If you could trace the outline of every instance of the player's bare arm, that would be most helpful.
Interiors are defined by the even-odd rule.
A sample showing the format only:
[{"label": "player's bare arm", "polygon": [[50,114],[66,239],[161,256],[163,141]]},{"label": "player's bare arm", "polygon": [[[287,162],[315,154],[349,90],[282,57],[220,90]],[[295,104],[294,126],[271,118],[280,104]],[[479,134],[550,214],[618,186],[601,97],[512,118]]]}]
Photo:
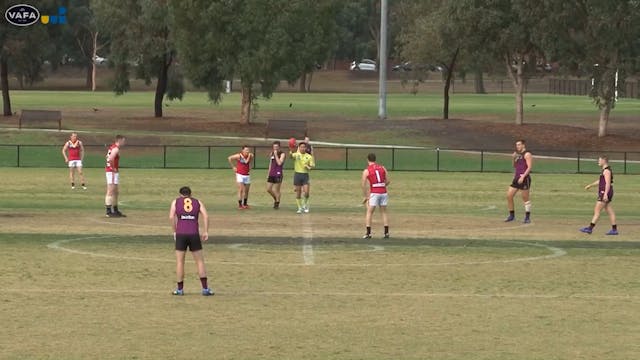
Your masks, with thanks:
[{"label": "player's bare arm", "polygon": [[309,169],[307,170],[313,170],[311,169],[315,168],[315,164],[314,157],[312,156],[310,156],[308,161],[305,164],[305,168]]},{"label": "player's bare arm", "polygon": [[363,203],[365,203],[368,199],[368,193],[369,187],[367,186],[368,178],[369,174],[368,169],[364,169],[362,174],[361,181],[361,185],[363,196]]},{"label": "player's bare arm", "polygon": [[284,154],[286,153],[281,153],[278,157],[277,152],[274,152],[274,157],[276,161],[277,165],[279,165],[279,166],[283,164],[285,160],[286,155]]},{"label": "player's bare arm", "polygon": [[80,160],[83,160],[84,158],[85,151],[84,148],[82,141],[78,141],[80,148]]},{"label": "player's bare arm", "polygon": [[603,197],[603,201],[607,202],[609,200],[608,197],[609,192],[611,188],[611,172],[609,169],[605,169],[603,172],[604,177],[605,181],[605,187]]},{"label": "player's bare arm", "polygon": [[65,163],[69,163],[67,162],[69,161],[67,156],[68,144],[70,143],[66,142],[62,149],[62,154],[65,160]]},{"label": "player's bare arm", "polygon": [[208,237],[209,221],[209,217],[205,206],[203,202],[201,200],[200,202],[200,214],[202,218],[203,222],[204,231],[201,235],[201,240],[205,242],[208,241],[209,235]]},{"label": "player's bare arm", "polygon": [[595,186],[599,184],[599,180],[596,180],[596,181],[585,186],[585,190],[587,190],[594,186]]},{"label": "player's bare arm", "polygon": [[171,204],[169,214],[169,218],[172,228],[172,232],[174,236],[174,240],[175,240],[176,226],[176,200],[173,200]]},{"label": "player's bare arm", "polygon": [[235,154],[228,157],[228,161],[230,165],[234,172],[238,171],[237,170],[237,169],[234,162],[235,161],[237,162],[239,160],[240,154]]},{"label": "player's bare arm", "polygon": [[384,171],[386,176],[385,177],[385,186],[388,186],[390,183],[389,174],[386,168],[383,166]]}]

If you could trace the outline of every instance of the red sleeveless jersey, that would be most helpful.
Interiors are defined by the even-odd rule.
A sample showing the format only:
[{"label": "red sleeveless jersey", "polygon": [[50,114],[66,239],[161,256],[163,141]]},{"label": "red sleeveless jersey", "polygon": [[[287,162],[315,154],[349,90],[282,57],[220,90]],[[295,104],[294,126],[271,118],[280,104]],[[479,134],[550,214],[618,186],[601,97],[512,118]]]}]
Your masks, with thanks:
[{"label": "red sleeveless jersey", "polygon": [[376,163],[374,163],[369,165],[367,169],[368,171],[368,179],[370,186],[370,192],[375,193],[382,194],[387,192],[386,185],[386,169],[382,166]]},{"label": "red sleeveless jersey", "polygon": [[240,156],[237,162],[236,169],[236,173],[242,175],[249,175],[250,169],[250,156],[244,157],[241,152]]},{"label": "red sleeveless jersey", "polygon": [[113,143],[109,148],[106,157],[107,162],[105,168],[106,172],[118,172],[119,166],[119,157],[120,159],[119,153],[116,155],[112,162],[108,161],[113,149],[118,148],[119,148],[117,144]]},{"label": "red sleeveless jersey", "polygon": [[81,160],[80,152],[81,148],[81,142],[78,140],[74,143],[69,140],[67,144],[68,146],[68,159],[71,161],[77,160]]}]

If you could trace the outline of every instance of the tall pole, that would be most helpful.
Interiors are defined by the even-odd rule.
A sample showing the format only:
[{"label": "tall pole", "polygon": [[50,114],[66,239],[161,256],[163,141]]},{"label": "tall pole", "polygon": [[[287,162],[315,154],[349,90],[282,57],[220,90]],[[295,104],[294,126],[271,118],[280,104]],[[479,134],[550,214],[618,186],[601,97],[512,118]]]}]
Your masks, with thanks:
[{"label": "tall pole", "polygon": [[380,36],[379,59],[379,101],[378,118],[381,120],[387,119],[386,98],[387,58],[387,24],[388,0],[381,0],[381,17]]}]

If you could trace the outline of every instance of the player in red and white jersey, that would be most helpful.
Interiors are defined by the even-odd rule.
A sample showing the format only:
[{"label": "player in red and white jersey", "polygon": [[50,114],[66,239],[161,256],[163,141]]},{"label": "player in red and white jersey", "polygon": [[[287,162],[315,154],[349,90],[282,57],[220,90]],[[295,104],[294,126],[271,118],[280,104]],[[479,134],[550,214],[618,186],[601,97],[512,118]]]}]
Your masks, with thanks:
[{"label": "player in red and white jersey", "polygon": [[[366,233],[363,238],[371,238],[371,219],[376,207],[380,207],[380,211],[382,215],[384,226],[384,238],[389,238],[389,229],[387,211],[388,198],[387,189],[390,181],[385,167],[376,162],[376,156],[373,152],[367,155],[368,162],[368,166],[362,173],[361,185],[364,197],[363,203],[367,203],[367,209],[365,221],[366,229]],[[367,187],[367,181],[369,184]]]},{"label": "player in red and white jersey", "polygon": [[110,146],[106,155],[106,165],[105,169],[106,173],[107,186],[105,199],[106,215],[108,217],[125,217],[125,215],[120,212],[118,208],[119,182],[119,169],[120,149],[125,143],[125,137],[121,135],[117,135],[114,143]]},{"label": "player in red and white jersey", "polygon": [[238,188],[238,208],[242,210],[249,208],[248,203],[248,198],[250,187],[250,170],[251,162],[253,159],[253,153],[250,152],[249,146],[243,145],[240,152],[228,157],[228,161],[236,176],[236,181]]},{"label": "player in red and white jersey", "polygon": [[82,187],[85,191],[87,189],[85,185],[85,180],[82,169],[82,162],[84,155],[84,149],[82,141],[78,139],[77,133],[73,132],[70,136],[70,138],[65,144],[62,149],[62,154],[69,168],[69,177],[71,184],[71,189],[75,189],[74,169],[76,169],[80,178]]}]

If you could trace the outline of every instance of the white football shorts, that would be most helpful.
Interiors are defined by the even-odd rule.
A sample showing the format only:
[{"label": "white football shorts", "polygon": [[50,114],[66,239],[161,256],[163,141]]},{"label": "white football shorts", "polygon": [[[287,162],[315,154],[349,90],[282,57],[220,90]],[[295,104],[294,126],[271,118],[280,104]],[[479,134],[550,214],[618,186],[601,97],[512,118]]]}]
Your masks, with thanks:
[{"label": "white football shorts", "polygon": [[106,172],[106,176],[107,184],[110,185],[112,184],[117,185],[119,184],[119,173],[117,172]]},{"label": "white football shorts", "polygon": [[69,160],[68,163],[68,167],[71,168],[82,168],[82,160]]},{"label": "white football shorts", "polygon": [[250,175],[244,175],[236,173],[236,181],[237,183],[241,183],[247,185],[251,183],[250,179]]},{"label": "white football shorts", "polygon": [[377,193],[371,193],[369,199],[369,206],[375,207],[378,206],[387,206],[388,202],[388,194],[386,193],[381,193],[383,194]]}]

